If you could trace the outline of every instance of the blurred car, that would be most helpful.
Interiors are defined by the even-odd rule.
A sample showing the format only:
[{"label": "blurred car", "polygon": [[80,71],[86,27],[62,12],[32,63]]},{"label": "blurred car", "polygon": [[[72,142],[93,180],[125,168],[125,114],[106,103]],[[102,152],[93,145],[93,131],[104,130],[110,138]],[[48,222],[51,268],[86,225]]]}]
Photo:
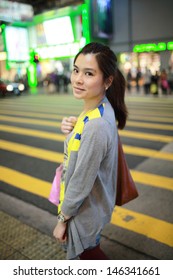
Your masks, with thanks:
[{"label": "blurred car", "polygon": [[7,85],[6,84],[4,81],[0,80],[0,94],[1,96],[5,96],[7,90],[6,89]]},{"label": "blurred car", "polygon": [[12,92],[16,95],[20,95],[25,89],[25,87],[23,83],[11,82],[10,81],[7,85],[6,90],[7,88],[7,92]]},{"label": "blurred car", "polygon": [[4,96],[10,94],[20,95],[25,89],[25,85],[22,83],[18,82],[14,82],[2,80],[0,80],[0,92],[2,96]]}]

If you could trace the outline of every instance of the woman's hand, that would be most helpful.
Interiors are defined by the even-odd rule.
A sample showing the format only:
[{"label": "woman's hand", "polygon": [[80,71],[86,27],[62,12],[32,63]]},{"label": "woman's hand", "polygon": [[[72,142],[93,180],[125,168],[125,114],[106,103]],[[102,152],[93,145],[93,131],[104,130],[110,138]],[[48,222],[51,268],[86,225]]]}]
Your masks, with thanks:
[{"label": "woman's hand", "polygon": [[53,232],[53,236],[60,242],[63,243],[67,241],[67,231],[66,233],[67,227],[67,223],[63,223],[58,221],[58,222]]},{"label": "woman's hand", "polygon": [[77,117],[73,116],[69,116],[71,117],[67,117],[63,118],[62,122],[61,123],[61,131],[66,135],[68,135],[73,129],[77,121]]}]

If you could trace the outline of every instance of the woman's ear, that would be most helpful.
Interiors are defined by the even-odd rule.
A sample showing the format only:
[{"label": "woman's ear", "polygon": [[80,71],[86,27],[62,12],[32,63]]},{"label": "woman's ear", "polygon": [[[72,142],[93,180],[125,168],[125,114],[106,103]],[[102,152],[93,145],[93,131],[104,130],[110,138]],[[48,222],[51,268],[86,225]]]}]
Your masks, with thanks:
[{"label": "woman's ear", "polygon": [[111,77],[107,78],[105,85],[105,89],[107,90],[111,85],[113,81],[113,76],[109,76]]}]

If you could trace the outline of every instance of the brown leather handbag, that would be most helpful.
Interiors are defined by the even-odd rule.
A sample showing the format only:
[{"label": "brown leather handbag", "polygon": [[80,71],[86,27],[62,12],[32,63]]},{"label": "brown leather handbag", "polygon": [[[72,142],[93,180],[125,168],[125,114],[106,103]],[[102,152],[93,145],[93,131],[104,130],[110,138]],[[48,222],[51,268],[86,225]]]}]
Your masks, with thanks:
[{"label": "brown leather handbag", "polygon": [[121,206],[136,198],[137,196],[138,198],[138,192],[136,188],[135,184],[129,170],[126,160],[124,152],[122,146],[121,141],[119,135],[118,137],[118,164],[117,177],[118,175],[117,182],[117,186],[116,205]]}]

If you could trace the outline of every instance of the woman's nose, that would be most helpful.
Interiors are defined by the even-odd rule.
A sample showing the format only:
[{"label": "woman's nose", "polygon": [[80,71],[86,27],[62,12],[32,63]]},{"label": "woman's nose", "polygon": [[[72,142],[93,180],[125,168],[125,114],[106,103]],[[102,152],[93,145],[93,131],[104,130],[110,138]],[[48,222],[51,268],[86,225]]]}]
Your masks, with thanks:
[{"label": "woman's nose", "polygon": [[83,74],[82,73],[77,73],[79,74],[75,77],[76,79],[75,78],[76,83],[83,83]]}]

